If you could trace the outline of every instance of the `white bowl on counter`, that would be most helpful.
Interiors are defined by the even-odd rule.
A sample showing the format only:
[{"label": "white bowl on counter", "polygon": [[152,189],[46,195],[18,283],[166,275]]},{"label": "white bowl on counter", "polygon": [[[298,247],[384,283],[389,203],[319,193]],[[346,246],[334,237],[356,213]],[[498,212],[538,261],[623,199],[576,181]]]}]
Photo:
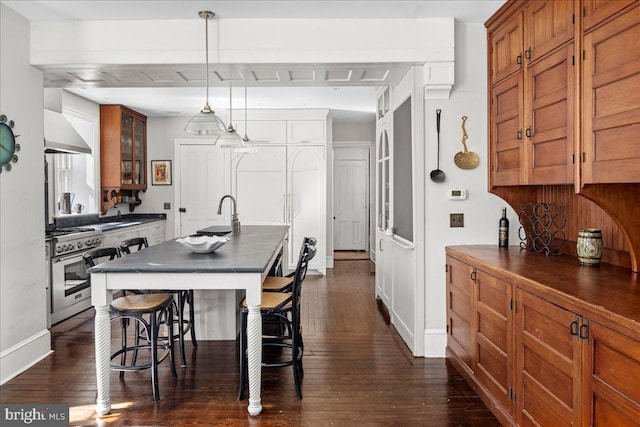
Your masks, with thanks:
[{"label": "white bowl on counter", "polygon": [[190,236],[176,239],[176,241],[192,251],[196,253],[209,253],[214,251],[223,245],[231,239],[226,237],[216,236],[209,236],[199,235],[197,236]]}]

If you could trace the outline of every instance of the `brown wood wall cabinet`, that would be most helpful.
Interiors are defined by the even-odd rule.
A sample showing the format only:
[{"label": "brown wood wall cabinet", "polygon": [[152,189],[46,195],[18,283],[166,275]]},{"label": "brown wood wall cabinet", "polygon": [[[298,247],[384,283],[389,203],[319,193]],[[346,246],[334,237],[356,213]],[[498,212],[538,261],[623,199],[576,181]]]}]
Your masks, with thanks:
[{"label": "brown wood wall cabinet", "polygon": [[131,212],[141,203],[140,192],[145,192],[147,187],[146,176],[146,125],[147,117],[122,105],[100,105],[101,180],[102,208],[103,215],[110,208],[122,203],[128,206]]},{"label": "brown wood wall cabinet", "polygon": [[[599,268],[580,266],[573,256],[546,256],[525,251],[513,246],[506,250],[492,246],[460,246],[447,248],[447,356],[477,392],[503,425],[584,426],[637,426],[640,419],[640,327],[640,276],[627,269],[603,263]],[[460,319],[468,319],[469,325],[460,327]]]},{"label": "brown wood wall cabinet", "polygon": [[[605,258],[612,263],[640,271],[640,119],[640,19],[640,0],[603,1],[599,0],[565,1],[513,0],[508,2],[487,21],[489,94],[489,190],[504,199],[518,212],[522,203],[568,203],[568,222],[579,228],[606,228]],[[577,238],[577,231],[565,232],[567,240],[564,250],[570,254]]]}]

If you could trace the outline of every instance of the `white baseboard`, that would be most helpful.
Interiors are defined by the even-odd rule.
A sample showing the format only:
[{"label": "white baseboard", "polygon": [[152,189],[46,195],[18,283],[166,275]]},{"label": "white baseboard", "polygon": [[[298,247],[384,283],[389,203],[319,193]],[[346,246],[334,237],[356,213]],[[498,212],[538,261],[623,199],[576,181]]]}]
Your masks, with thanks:
[{"label": "white baseboard", "polygon": [[47,328],[28,338],[0,353],[0,386],[28,369],[52,353],[50,332]]},{"label": "white baseboard", "polygon": [[326,268],[334,268],[334,257],[332,256],[327,256],[326,259]]},{"label": "white baseboard", "polygon": [[447,334],[446,329],[426,329],[424,333],[425,338],[424,342],[425,344],[425,348],[424,357],[431,358],[441,357],[445,357],[446,350]]}]

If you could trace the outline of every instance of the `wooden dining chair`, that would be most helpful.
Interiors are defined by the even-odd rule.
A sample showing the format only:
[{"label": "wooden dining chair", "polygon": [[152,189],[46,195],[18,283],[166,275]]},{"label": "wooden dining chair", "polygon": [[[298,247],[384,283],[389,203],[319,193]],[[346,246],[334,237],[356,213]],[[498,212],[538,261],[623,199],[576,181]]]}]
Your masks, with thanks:
[{"label": "wooden dining chair", "polygon": [[[172,340],[161,340],[159,332],[161,324],[166,324],[169,330],[167,336],[173,336],[173,306],[173,295],[168,293],[149,293],[122,296],[113,300],[110,306],[111,321],[120,321],[122,335],[120,348],[111,353],[111,369],[120,371],[120,379],[123,380],[125,371],[133,371],[151,369],[153,396],[156,402],[160,401],[158,378],[158,365],[168,357],[173,378],[177,378],[174,359],[174,349]],[[92,267],[101,262],[112,260],[120,257],[120,250],[117,246],[108,248],[100,248],[88,251],[83,254],[83,261],[87,267]],[[129,344],[127,338],[127,330],[131,321],[136,324],[133,344]],[[138,353],[142,350],[149,350],[149,361],[138,362]],[[140,327],[144,331],[146,340],[140,343]],[[132,354],[131,362],[127,362],[127,354]],[[120,358],[120,363],[113,363],[113,359]],[[159,357],[158,352],[160,348],[163,352]],[[148,315],[148,320],[144,317]]]},{"label": "wooden dining chair", "polygon": [[[195,332],[195,325],[194,321],[195,317],[193,290],[169,290],[157,292],[170,293],[177,297],[174,301],[174,317],[173,321],[177,324],[179,329],[173,338],[178,340],[180,348],[181,358],[181,367],[187,367],[185,349],[184,336],[190,331],[192,345],[197,348],[197,342]],[[136,237],[122,241],[120,245],[121,252],[126,255],[131,253],[132,250],[139,251],[149,247],[146,237]],[[156,293],[156,291],[142,290],[136,290],[136,293]],[[185,306],[188,306],[189,311],[188,318],[185,315]]]},{"label": "wooden dining chair", "polygon": [[[293,366],[293,372],[297,398],[302,400],[301,383],[304,374],[302,359],[304,349],[300,316],[302,283],[306,276],[309,261],[317,254],[315,245],[308,244],[303,247],[294,274],[290,292],[262,292],[262,303],[260,309],[263,325],[262,351],[263,357],[262,368],[271,368]],[[244,399],[248,368],[247,347],[247,330],[248,308],[245,299],[241,304],[240,372],[239,400]],[[273,360],[265,360],[272,355],[276,358]]]}]

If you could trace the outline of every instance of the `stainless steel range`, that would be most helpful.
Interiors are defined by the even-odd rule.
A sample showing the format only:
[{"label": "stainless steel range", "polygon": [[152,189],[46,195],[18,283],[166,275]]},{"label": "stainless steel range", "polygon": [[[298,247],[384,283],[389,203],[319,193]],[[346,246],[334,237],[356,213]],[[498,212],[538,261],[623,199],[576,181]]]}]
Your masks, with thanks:
[{"label": "stainless steel range", "polygon": [[74,228],[63,228],[47,231],[47,236],[51,238],[51,323],[55,324],[84,310],[91,306],[90,279],[81,256],[87,250],[102,246],[102,234],[100,230],[86,227],[76,227]]}]

